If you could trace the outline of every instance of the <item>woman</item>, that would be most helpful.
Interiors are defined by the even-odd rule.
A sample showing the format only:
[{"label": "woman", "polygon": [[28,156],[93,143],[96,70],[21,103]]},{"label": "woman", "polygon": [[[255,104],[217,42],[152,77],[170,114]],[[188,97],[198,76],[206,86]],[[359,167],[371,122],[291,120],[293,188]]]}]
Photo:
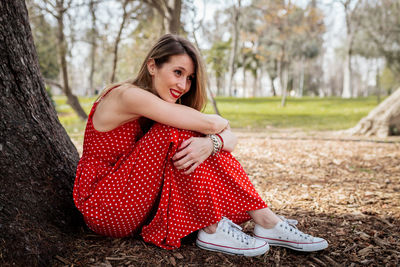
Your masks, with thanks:
[{"label": "woman", "polygon": [[[325,240],[304,234],[286,220],[282,220],[271,211],[255,190],[241,166],[230,154],[236,145],[236,138],[231,131],[227,120],[219,116],[200,113],[206,101],[205,76],[202,62],[195,47],[187,40],[175,35],[168,34],[161,37],[146,57],[136,79],[113,85],[106,89],[93,105],[87,124],[82,157],[78,165],[74,189],[74,200],[77,207],[82,213],[89,228],[100,234],[115,237],[129,236],[140,230],[144,240],[166,249],[174,249],[180,247],[180,239],[192,232],[199,230],[196,244],[204,249],[248,256],[261,255],[269,249],[269,244],[288,247],[295,250],[314,251],[328,247]],[[255,237],[247,236],[238,225],[252,218],[256,222]]]}]

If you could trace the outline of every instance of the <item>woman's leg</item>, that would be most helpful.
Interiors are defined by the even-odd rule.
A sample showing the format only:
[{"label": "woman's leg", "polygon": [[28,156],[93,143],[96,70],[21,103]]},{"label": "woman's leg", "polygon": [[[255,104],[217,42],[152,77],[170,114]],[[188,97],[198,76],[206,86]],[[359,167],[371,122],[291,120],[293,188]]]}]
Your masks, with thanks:
[{"label": "woman's leg", "polygon": [[179,247],[181,238],[194,231],[218,223],[222,217],[226,217],[239,224],[252,218],[245,211],[261,209],[267,206],[255,190],[240,164],[227,152],[222,152],[210,157],[205,161],[191,174],[185,175],[183,171],[175,169],[172,159],[182,141],[193,136],[201,136],[191,131],[180,130],[172,127],[155,124],[152,130],[161,136],[167,136],[171,142],[163,172],[163,182],[160,202],[157,208],[157,212],[151,223],[143,228],[142,235],[146,241],[168,249]]},{"label": "woman's leg", "polygon": [[[274,228],[276,224],[282,221],[279,217],[268,208],[264,208],[260,209],[251,211],[248,211],[248,213],[255,223],[267,229]],[[215,233],[216,230],[218,225],[217,223],[216,223],[202,229],[207,233],[210,234]]]},{"label": "woman's leg", "polygon": [[248,213],[255,223],[265,228],[269,229],[275,227],[276,224],[282,221],[279,217],[268,208],[264,208],[262,209],[255,210],[251,211],[248,211]]}]

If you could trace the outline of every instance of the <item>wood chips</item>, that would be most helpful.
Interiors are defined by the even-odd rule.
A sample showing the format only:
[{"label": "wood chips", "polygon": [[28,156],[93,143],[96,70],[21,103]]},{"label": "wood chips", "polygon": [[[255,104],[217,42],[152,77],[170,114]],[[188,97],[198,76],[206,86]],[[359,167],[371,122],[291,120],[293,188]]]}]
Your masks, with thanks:
[{"label": "wood chips", "polygon": [[[304,232],[322,237],[328,240],[330,246],[322,252],[306,253],[292,251],[285,248],[273,247],[265,255],[252,258],[233,256],[201,250],[195,246],[195,233],[185,238],[181,248],[173,251],[167,251],[143,242],[139,236],[132,238],[115,239],[99,236],[88,231],[84,231],[78,236],[68,255],[57,256],[54,260],[54,266],[219,266],[399,266],[400,258],[400,137],[382,140],[356,139],[352,137],[339,137],[334,133],[295,134],[282,132],[272,134],[252,132],[237,132],[240,141],[234,154],[242,164],[259,193],[276,213],[299,221],[298,228]],[[248,222],[243,225],[246,232],[251,233],[253,222]]]}]

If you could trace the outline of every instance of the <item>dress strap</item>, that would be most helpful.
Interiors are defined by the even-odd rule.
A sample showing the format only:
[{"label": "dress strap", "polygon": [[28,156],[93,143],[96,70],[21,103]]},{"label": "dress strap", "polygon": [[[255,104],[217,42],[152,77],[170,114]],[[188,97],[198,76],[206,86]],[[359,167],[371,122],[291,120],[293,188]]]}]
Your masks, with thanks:
[{"label": "dress strap", "polygon": [[89,120],[91,120],[94,113],[99,102],[106,96],[114,89],[118,87],[120,85],[114,85],[116,86],[112,87],[100,97],[95,101],[92,107],[91,111],[89,115]]},{"label": "dress strap", "polygon": [[106,92],[100,97],[98,98],[100,99],[96,99],[98,100],[94,102],[97,103],[98,103],[106,96],[114,89],[118,87],[120,85],[116,85],[107,90],[107,92]]}]

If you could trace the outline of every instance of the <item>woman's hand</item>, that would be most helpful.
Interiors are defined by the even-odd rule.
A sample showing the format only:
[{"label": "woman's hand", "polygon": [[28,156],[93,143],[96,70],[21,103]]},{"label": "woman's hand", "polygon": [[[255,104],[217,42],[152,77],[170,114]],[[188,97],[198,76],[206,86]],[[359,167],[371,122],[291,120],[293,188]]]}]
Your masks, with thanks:
[{"label": "woman's hand", "polygon": [[198,166],[212,154],[213,148],[213,144],[210,138],[206,136],[207,137],[192,137],[182,142],[177,152],[172,159],[176,168],[180,170],[185,170],[184,173],[189,174],[193,172]]}]

